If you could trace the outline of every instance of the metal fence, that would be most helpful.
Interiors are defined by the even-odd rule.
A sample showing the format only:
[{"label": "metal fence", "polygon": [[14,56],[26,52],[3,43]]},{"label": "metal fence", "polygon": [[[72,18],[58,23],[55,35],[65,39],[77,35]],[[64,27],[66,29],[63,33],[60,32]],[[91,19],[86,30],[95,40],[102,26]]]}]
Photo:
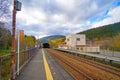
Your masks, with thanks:
[{"label": "metal fence", "polygon": [[[9,80],[10,77],[10,63],[11,63],[11,54],[5,55],[0,57],[0,80]],[[19,58],[20,60],[19,61],[20,70],[24,67],[25,64],[28,63],[32,57],[37,53],[38,49],[37,48],[33,48],[34,49],[26,50],[26,51],[22,51],[22,52],[20,52],[19,56],[20,55]],[[17,73],[17,63],[16,63],[16,73]],[[16,53],[16,59],[17,59],[17,53]],[[16,61],[17,62],[17,61]]]},{"label": "metal fence", "polygon": [[113,51],[101,50],[100,54],[107,56],[116,57],[120,58],[120,52],[116,51]]}]

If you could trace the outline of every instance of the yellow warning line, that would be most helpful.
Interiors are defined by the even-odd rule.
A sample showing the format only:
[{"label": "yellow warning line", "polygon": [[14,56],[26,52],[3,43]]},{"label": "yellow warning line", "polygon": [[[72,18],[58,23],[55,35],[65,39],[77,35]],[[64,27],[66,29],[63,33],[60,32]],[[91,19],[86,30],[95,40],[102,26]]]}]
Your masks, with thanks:
[{"label": "yellow warning line", "polygon": [[46,75],[47,80],[53,80],[53,78],[48,64],[45,56],[44,50],[42,49],[43,58],[44,62],[44,64]]}]

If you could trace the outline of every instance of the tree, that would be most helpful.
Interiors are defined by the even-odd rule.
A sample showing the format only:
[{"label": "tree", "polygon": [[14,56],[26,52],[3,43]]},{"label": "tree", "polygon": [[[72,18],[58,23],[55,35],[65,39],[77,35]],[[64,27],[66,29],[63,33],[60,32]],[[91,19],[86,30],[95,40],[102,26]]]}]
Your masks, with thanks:
[{"label": "tree", "polygon": [[8,27],[6,26],[10,24],[8,24],[11,16],[10,9],[9,11],[10,7],[10,3],[9,0],[0,0],[0,49],[5,49],[10,47],[11,45],[11,34],[10,30],[9,30],[4,27]]},{"label": "tree", "polygon": [[104,40],[102,44],[104,44],[101,46],[105,48],[105,49],[109,48],[111,50],[120,50],[120,32],[119,34],[111,38],[107,38],[109,39]]},{"label": "tree", "polygon": [[4,23],[0,23],[0,49],[5,49],[10,48],[11,44],[11,34],[10,30],[9,30],[5,28],[4,27]]},{"label": "tree", "polygon": [[64,42],[66,40],[63,38],[56,38],[58,39],[50,40],[49,38],[48,43],[50,43],[51,47],[58,47],[58,46],[60,42]]},{"label": "tree", "polygon": [[118,50],[120,50],[120,33],[113,38],[114,42],[114,47]]},{"label": "tree", "polygon": [[29,48],[35,47],[35,37],[33,36],[26,36],[24,40],[25,44],[25,47],[31,47]]}]

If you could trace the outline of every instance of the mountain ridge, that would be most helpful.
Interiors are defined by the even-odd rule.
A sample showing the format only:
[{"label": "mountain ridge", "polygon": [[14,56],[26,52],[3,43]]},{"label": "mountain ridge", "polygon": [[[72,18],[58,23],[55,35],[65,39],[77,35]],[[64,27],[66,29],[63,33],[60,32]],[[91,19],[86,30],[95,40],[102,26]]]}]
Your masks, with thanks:
[{"label": "mountain ridge", "polygon": [[90,39],[88,40],[93,39],[102,39],[115,36],[116,35],[119,33],[120,33],[120,22],[112,24],[111,24],[103,26],[102,26],[95,28],[90,29],[77,33],[78,34],[86,34],[87,39]]},{"label": "mountain ridge", "polygon": [[61,38],[65,38],[65,36],[63,35],[50,35],[52,36],[48,36],[40,38],[40,42],[43,43],[47,43],[48,39],[55,40],[53,39]]}]

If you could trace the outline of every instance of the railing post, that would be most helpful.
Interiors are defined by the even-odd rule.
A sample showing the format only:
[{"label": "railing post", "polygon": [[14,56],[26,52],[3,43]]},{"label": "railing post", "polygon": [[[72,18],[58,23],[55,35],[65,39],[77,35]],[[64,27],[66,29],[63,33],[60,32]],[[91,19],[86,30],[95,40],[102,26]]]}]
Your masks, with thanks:
[{"label": "railing post", "polygon": [[26,51],[27,57],[27,61],[28,59],[28,51]]},{"label": "railing post", "polygon": [[110,60],[110,65],[112,65],[112,60]]},{"label": "railing post", "polygon": [[30,55],[28,50],[27,53],[28,51],[28,59],[30,59]]},{"label": "railing post", "polygon": [[25,57],[24,62],[25,64],[26,60],[26,50],[24,53],[24,59]]},{"label": "railing post", "polygon": [[93,61],[97,60],[96,59],[96,57],[93,57]]},{"label": "railing post", "polygon": [[2,80],[2,57],[0,57],[0,80]]},{"label": "railing post", "polygon": [[24,58],[23,56],[24,60],[23,58],[23,65],[25,61],[25,51],[23,52]]}]

